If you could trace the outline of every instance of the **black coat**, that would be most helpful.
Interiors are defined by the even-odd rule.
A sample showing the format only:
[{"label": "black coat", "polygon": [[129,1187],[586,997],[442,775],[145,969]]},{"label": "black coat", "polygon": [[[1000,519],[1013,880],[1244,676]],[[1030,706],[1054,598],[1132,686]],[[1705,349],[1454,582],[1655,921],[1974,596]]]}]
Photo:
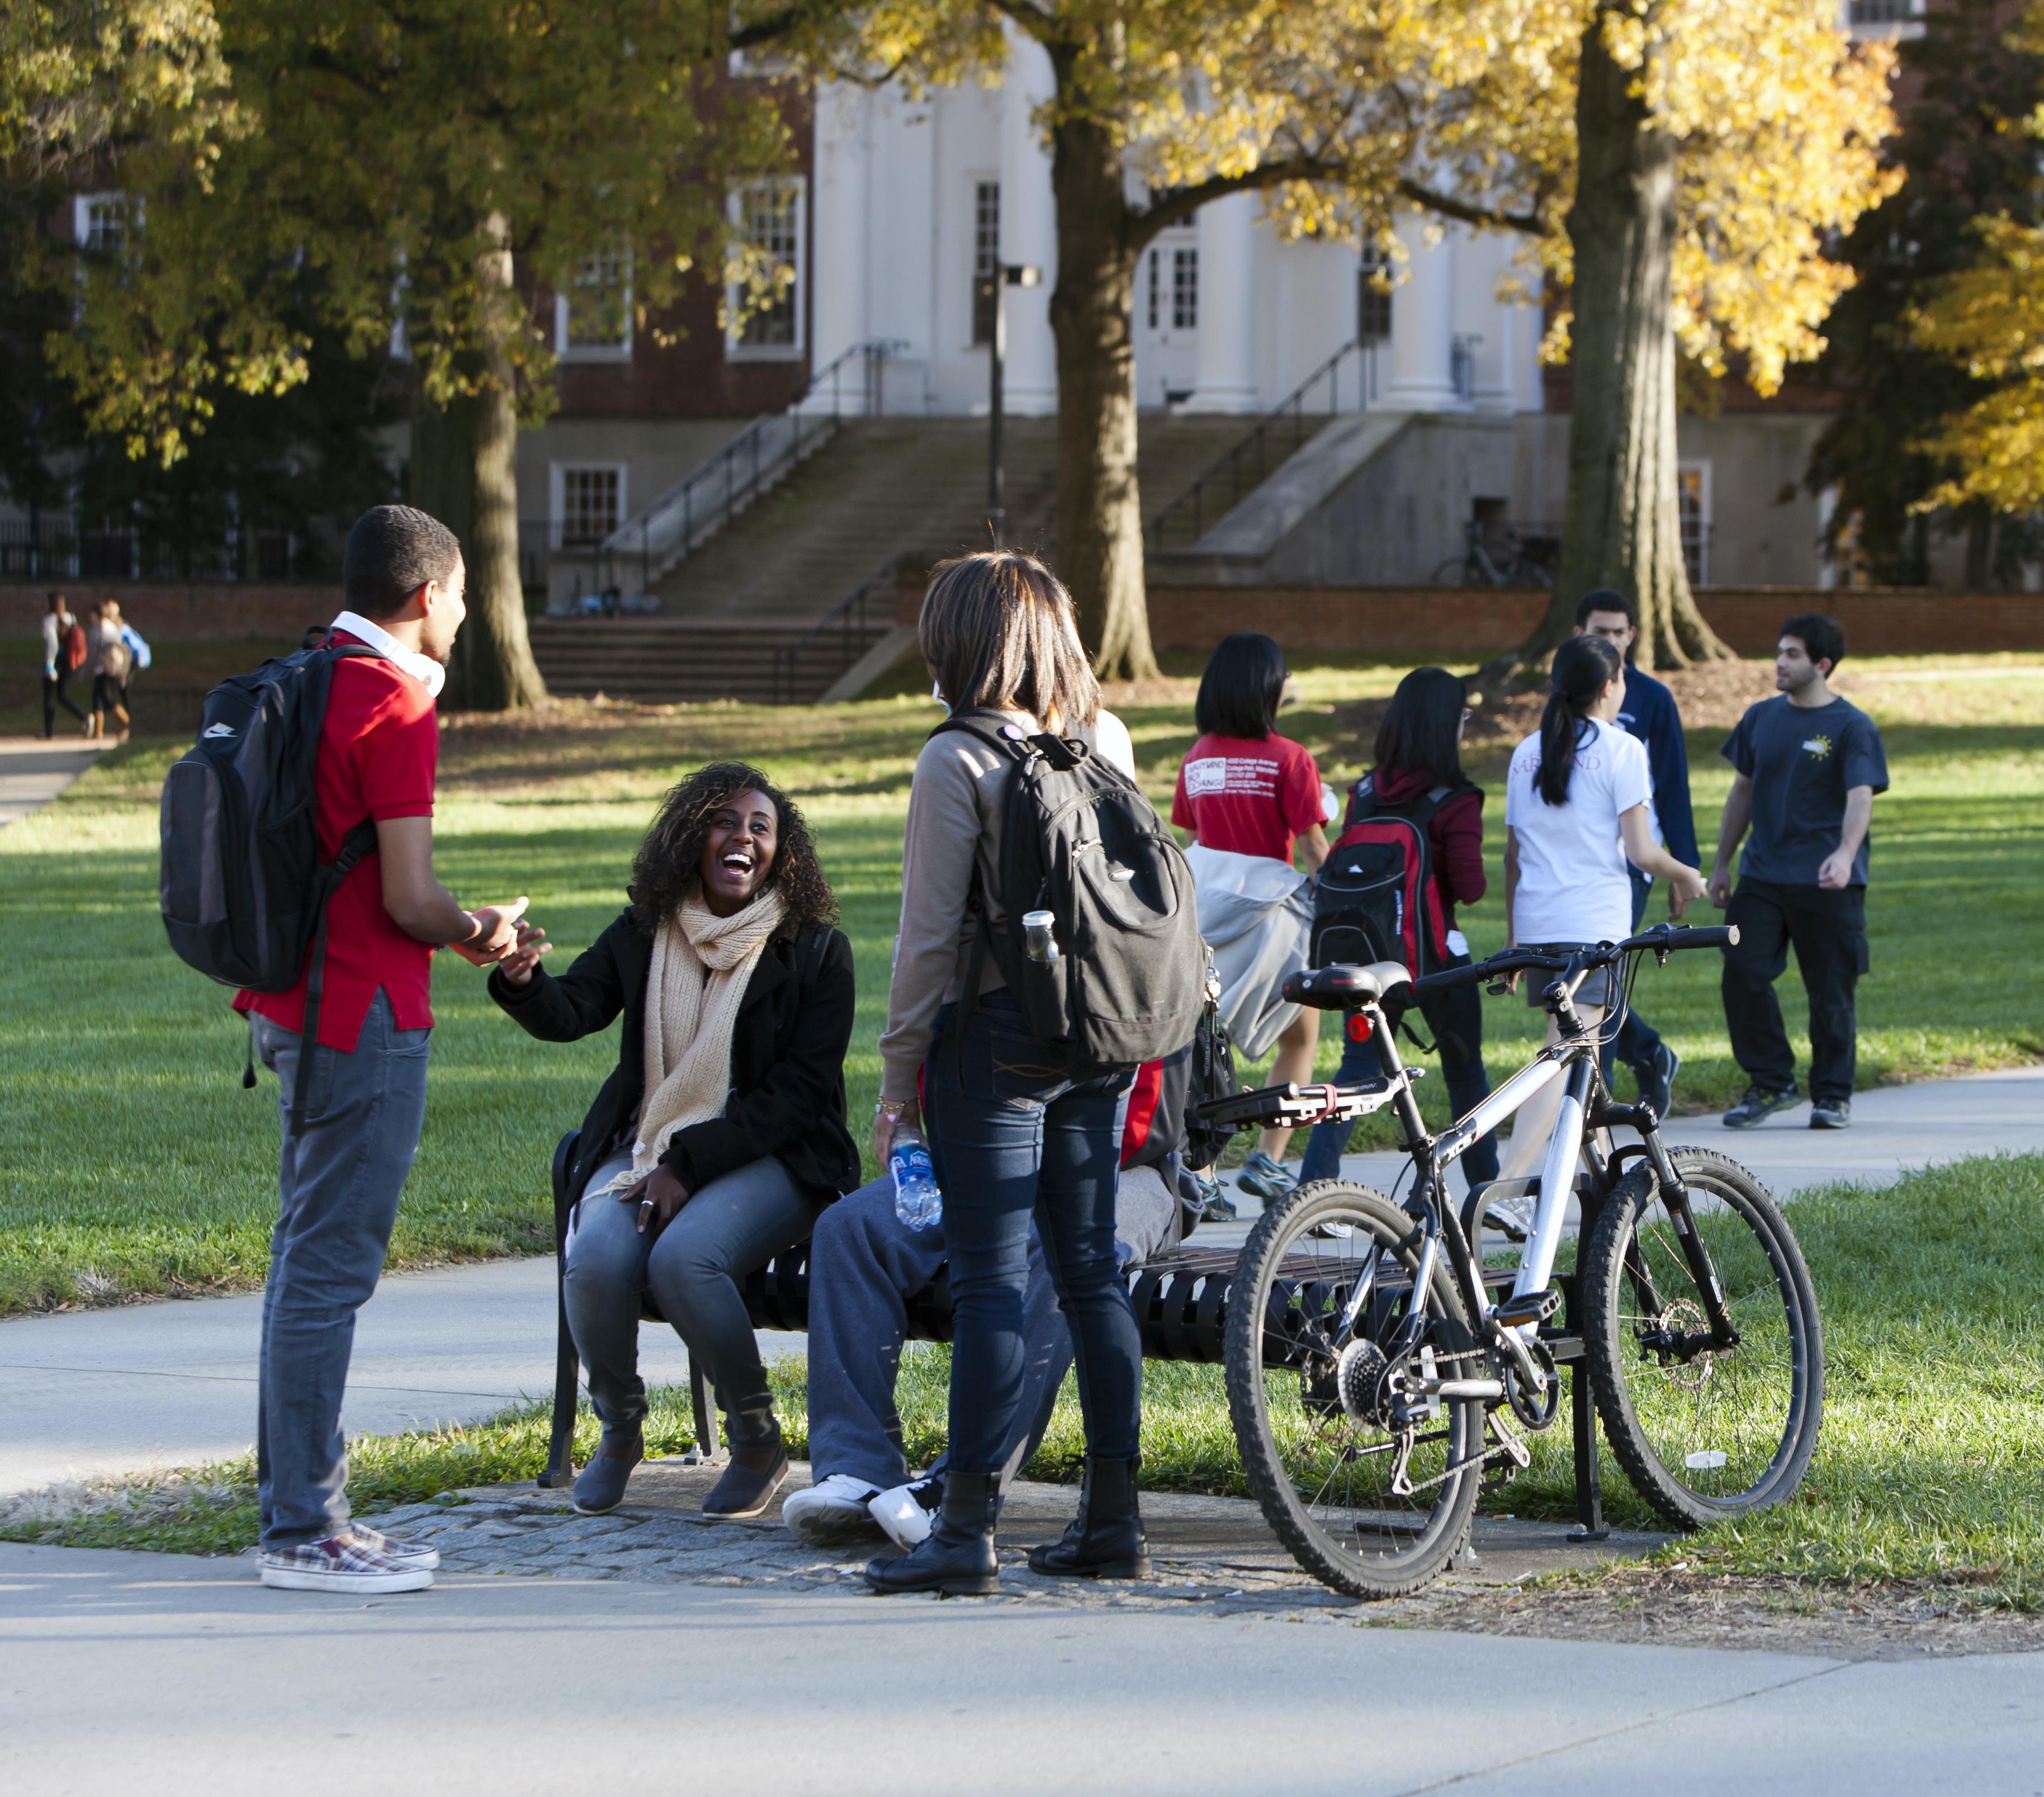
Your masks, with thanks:
[{"label": "black coat", "polygon": [[[777,1157],[808,1196],[826,1203],[859,1184],[861,1163],[847,1129],[843,1064],[854,1021],[855,985],[851,946],[842,931],[828,930],[820,962],[786,934],[771,939],[755,966],[735,1023],[731,1057],[732,1089],[724,1115],[677,1131],[662,1158],[692,1193],[721,1176],[769,1156]],[[571,1178],[577,1196],[637,1113],[645,1087],[644,1011],[652,946],[651,935],[628,909],[558,978],[540,966],[522,989],[492,972],[490,996],[535,1038],[567,1042],[605,1029],[623,1012],[620,1060],[585,1117]]]}]

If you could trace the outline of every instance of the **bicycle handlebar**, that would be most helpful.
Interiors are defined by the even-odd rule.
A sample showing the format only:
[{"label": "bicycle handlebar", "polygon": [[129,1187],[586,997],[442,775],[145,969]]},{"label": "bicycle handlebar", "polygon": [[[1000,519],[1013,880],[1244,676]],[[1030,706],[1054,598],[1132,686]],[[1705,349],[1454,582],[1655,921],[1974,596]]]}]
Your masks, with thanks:
[{"label": "bicycle handlebar", "polygon": [[1414,993],[1423,995],[1486,981],[1520,971],[1543,970],[1566,974],[1573,971],[1588,972],[1612,963],[1627,953],[1650,951],[1662,954],[1675,950],[1727,946],[1739,941],[1737,926],[1678,927],[1662,924],[1615,943],[1602,943],[1566,956],[1512,948],[1470,966],[1425,976],[1412,983]]}]

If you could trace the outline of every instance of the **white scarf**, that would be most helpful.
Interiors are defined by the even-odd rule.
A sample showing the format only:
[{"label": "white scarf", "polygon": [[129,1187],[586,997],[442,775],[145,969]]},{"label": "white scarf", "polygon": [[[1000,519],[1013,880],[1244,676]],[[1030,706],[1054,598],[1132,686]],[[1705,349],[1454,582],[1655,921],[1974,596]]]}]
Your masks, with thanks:
[{"label": "white scarf", "polygon": [[654,939],[646,995],[644,1041],[646,1089],[631,1168],[617,1175],[606,1189],[621,1190],[651,1172],[678,1130],[722,1115],[731,1085],[731,1050],[736,1020],[755,966],[786,912],[782,894],[770,888],[732,916],[719,918],[695,898],[686,901],[663,924]]}]

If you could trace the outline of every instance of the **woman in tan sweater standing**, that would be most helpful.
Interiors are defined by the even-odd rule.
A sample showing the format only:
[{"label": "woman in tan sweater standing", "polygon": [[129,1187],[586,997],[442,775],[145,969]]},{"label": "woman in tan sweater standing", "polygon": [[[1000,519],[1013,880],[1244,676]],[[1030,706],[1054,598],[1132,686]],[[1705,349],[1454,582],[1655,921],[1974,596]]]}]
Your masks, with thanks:
[{"label": "woman in tan sweater standing", "polygon": [[[955,1314],[948,1471],[938,1524],[914,1553],[867,1569],[875,1590],[986,1594],[998,1589],[993,1541],[1000,1466],[1023,1384],[1022,1301],[1031,1217],[1037,1219],[1053,1280],[1074,1335],[1089,1455],[1079,1520],[1062,1540],[1032,1550],[1032,1569],[1062,1576],[1138,1577],[1148,1569],[1135,1498],[1141,1361],[1136,1322],[1114,1251],[1118,1104],[1134,1070],[1074,1065],[1066,1051],[1035,1036],[993,956],[972,954],[983,912],[997,934],[1005,927],[1001,858],[1010,758],[974,735],[951,730],[932,735],[915,766],[904,847],[902,908],[875,1125],[875,1151],[885,1162],[898,1132],[913,1130],[929,1141],[941,1190]],[[970,555],[939,567],[921,609],[920,646],[947,708],[1020,738],[1048,730],[1095,745],[1101,718],[1098,687],[1081,647],[1070,598],[1047,567],[1020,553]],[[958,1027],[965,980],[982,967],[963,1028]]]}]

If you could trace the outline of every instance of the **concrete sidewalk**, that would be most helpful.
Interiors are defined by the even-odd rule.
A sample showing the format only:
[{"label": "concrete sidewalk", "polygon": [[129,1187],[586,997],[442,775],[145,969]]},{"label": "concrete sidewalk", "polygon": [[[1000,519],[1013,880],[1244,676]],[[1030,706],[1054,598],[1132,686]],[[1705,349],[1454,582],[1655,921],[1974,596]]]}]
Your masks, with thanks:
[{"label": "concrete sidewalk", "polygon": [[[259,1295],[0,1320],[0,1494],[35,1489],[69,1477],[193,1464],[245,1452],[252,1442]],[[548,1258],[389,1277],[359,1316],[345,1419],[352,1433],[373,1433],[478,1419],[517,1399],[550,1392],[554,1367],[554,1268]],[[1719,1149],[1753,1169],[1781,1196],[1837,1178],[1889,1181],[1906,1169],[1979,1152],[2044,1150],[2044,1067],[1862,1092],[1855,1101],[1855,1128],[1843,1134],[1808,1130],[1806,1112],[1791,1112],[1752,1132],[1725,1131],[1714,1117],[1677,1119],[1671,1139]],[[642,1364],[650,1382],[678,1383],[686,1378],[686,1356],[670,1330],[647,1328],[641,1334]],[[1404,1163],[1396,1154],[1348,1156],[1344,1172],[1389,1191]],[[1202,1246],[1239,1242],[1258,1208],[1243,1197],[1244,1221],[1199,1232]],[[772,1355],[805,1352],[805,1337],[764,1333],[762,1348]]]},{"label": "concrete sidewalk", "polygon": [[55,799],[113,743],[108,741],[85,742],[74,733],[50,739],[21,737],[0,738],[0,827],[16,821]]},{"label": "concrete sidewalk", "polygon": [[1250,1616],[1029,1607],[1003,1600],[849,1599],[840,1595],[448,1575],[428,1595],[348,1602],[262,1590],[242,1562],[0,1545],[0,1676],[9,1699],[0,1783],[19,1795],[124,1789],[268,1797],[279,1790],[540,1792],[763,1787],[791,1797],[966,1790],[982,1797],[1115,1791],[1118,1797],[1191,1797],[1274,1790],[1386,1797],[1454,1784],[1472,1791],[1783,1793],[2037,1790],[2037,1718],[2044,1710],[2044,1655],[1880,1661],[1488,1637],[1357,1625],[1354,1611],[1331,1611],[1290,1626]]}]

